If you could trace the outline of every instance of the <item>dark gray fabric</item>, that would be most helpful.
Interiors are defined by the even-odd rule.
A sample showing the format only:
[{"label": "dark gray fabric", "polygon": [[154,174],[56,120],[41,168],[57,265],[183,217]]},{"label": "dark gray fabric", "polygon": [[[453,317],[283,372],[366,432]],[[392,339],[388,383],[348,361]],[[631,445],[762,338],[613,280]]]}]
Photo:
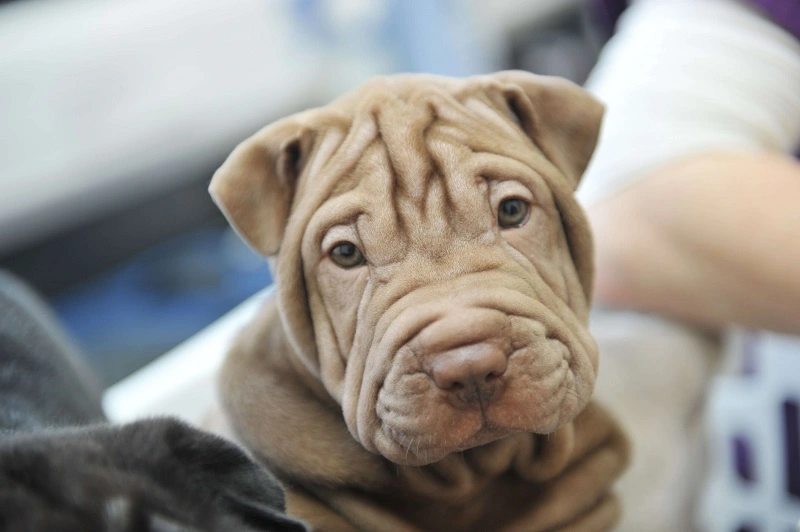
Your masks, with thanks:
[{"label": "dark gray fabric", "polygon": [[235,444],[171,418],[151,419],[120,426],[108,424],[102,411],[100,387],[43,302],[20,281],[0,271],[0,530],[118,531],[239,530],[305,531],[307,527],[284,514],[284,497],[281,487],[267,471],[253,462]]},{"label": "dark gray fabric", "polygon": [[77,350],[60,327],[43,301],[19,280],[0,270],[0,389],[2,393],[2,407],[0,411],[0,431],[37,430],[54,426],[77,425],[106,420],[101,405],[101,389],[98,381],[82,361]]}]

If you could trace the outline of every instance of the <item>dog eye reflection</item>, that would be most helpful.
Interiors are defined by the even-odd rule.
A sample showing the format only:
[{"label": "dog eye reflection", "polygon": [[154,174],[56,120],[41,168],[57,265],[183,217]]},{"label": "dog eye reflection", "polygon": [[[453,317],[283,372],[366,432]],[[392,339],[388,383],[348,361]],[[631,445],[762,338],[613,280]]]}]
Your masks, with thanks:
[{"label": "dog eye reflection", "polygon": [[498,223],[501,228],[509,228],[518,227],[524,224],[527,220],[529,212],[529,206],[527,202],[519,198],[510,198],[502,201],[499,206],[498,211]]},{"label": "dog eye reflection", "polygon": [[355,244],[345,241],[336,244],[332,249],[330,255],[333,261],[340,267],[347,269],[359,266],[365,263],[365,259],[362,253]]}]

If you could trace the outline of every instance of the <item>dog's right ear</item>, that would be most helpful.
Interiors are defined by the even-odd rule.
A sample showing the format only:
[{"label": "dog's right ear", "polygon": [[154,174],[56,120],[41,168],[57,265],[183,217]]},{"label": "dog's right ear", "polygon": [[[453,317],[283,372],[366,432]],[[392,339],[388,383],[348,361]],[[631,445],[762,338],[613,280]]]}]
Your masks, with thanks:
[{"label": "dog's right ear", "polygon": [[299,178],[309,153],[311,136],[307,127],[290,118],[267,127],[238,145],[212,178],[209,191],[214,201],[240,236],[256,251],[266,256],[275,255],[279,249]]}]

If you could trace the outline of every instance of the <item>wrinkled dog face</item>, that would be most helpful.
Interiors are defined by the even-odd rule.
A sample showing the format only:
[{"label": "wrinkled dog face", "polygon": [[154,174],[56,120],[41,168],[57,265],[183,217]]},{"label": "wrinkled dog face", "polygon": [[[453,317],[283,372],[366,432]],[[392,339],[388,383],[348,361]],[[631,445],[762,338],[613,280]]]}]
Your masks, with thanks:
[{"label": "wrinkled dog face", "polygon": [[[269,255],[277,253],[277,273],[283,316],[301,356],[341,405],[349,430],[366,448],[401,464],[421,465],[519,431],[547,433],[572,420],[586,404],[593,390],[597,366],[596,346],[586,330],[591,253],[584,220],[570,195],[594,147],[601,109],[590,97],[570,84],[520,73],[508,73],[462,81],[416,76],[378,80],[327,107],[276,124],[242,145],[216,176],[211,190],[233,223],[253,246]],[[261,163],[275,171],[253,169]]]},{"label": "wrinkled dog face", "polygon": [[429,126],[431,141],[424,152],[413,154],[421,169],[406,173],[393,168],[385,141],[376,138],[353,173],[357,185],[325,202],[313,216],[304,237],[303,254],[309,291],[314,299],[314,322],[331,331],[327,347],[348,361],[344,394],[350,429],[386,457],[396,461],[425,464],[457,450],[479,445],[518,430],[548,432],[575,415],[584,405],[593,385],[593,354],[582,325],[565,303],[578,295],[569,290],[579,285],[553,197],[541,176],[530,167],[489,152],[474,152],[469,145],[469,130],[451,140],[441,138],[438,125]]}]

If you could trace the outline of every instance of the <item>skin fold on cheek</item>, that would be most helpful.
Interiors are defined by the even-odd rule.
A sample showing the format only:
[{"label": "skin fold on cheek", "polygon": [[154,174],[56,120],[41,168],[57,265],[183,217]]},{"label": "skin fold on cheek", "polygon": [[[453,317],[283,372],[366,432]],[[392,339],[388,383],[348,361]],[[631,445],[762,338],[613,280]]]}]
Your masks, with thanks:
[{"label": "skin fold on cheek", "polygon": [[336,345],[340,356],[346,359],[352,349],[358,323],[359,307],[363,300],[368,282],[367,268],[359,268],[355,270],[341,270],[326,260],[318,267],[317,282],[327,317],[330,322],[336,337]]},{"label": "skin fold on cheek", "polygon": [[563,251],[567,249],[566,240],[560,228],[554,226],[552,208],[545,206],[534,206],[528,223],[525,227],[508,231],[505,236],[510,247],[514,250],[512,258],[523,263],[523,267],[532,267],[554,294],[564,301],[569,300],[568,284],[565,274],[564,264],[572,264],[568,252],[565,256]]}]

